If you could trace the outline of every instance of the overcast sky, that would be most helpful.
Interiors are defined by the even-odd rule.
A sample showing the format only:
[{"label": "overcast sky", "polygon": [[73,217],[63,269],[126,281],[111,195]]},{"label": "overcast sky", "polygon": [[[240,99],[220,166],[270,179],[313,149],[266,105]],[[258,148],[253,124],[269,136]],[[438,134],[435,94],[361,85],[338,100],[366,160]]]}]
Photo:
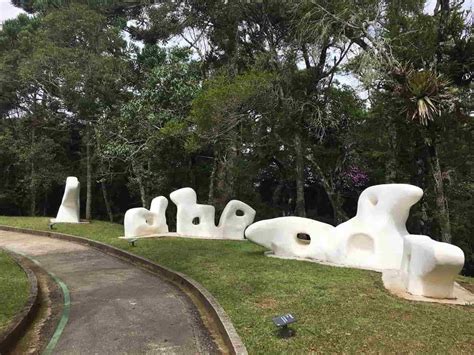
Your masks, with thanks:
[{"label": "overcast sky", "polygon": [[9,19],[14,18],[19,14],[23,12],[25,12],[20,9],[15,7],[11,4],[10,0],[0,0],[0,24],[4,22],[5,20]]}]

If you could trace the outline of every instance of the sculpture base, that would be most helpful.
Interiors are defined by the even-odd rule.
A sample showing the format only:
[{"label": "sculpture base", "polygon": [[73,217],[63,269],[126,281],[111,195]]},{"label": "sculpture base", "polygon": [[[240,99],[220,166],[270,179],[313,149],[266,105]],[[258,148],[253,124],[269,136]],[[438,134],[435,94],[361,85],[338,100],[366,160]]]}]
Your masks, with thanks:
[{"label": "sculpture base", "polygon": [[408,293],[405,288],[399,272],[398,270],[388,270],[383,272],[382,278],[384,286],[389,292],[397,296],[408,300],[438,303],[446,304],[469,305],[474,305],[474,294],[473,294],[455,282],[453,291],[454,297],[447,299],[448,298],[441,299],[415,295]]}]

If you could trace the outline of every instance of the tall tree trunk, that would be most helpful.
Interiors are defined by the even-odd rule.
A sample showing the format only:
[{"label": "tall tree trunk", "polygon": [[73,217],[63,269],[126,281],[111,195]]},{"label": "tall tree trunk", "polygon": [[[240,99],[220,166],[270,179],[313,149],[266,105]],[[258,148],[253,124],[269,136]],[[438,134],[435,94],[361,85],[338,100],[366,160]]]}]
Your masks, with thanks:
[{"label": "tall tree trunk", "polygon": [[279,207],[283,216],[287,216],[285,205],[285,204],[280,202],[282,202],[282,197],[281,197],[283,189],[284,186],[283,181],[280,181],[277,186],[273,192],[272,197],[272,205],[275,206]]},{"label": "tall tree trunk", "polygon": [[435,14],[439,15],[438,28],[437,35],[436,58],[436,65],[442,62],[443,45],[446,40],[446,29],[448,26],[450,11],[451,11],[450,0],[437,0],[437,3],[435,7]]},{"label": "tall tree trunk", "polygon": [[137,177],[138,186],[139,186],[140,197],[142,205],[142,207],[147,208],[147,199],[146,192],[142,177],[139,174]]},{"label": "tall tree trunk", "polygon": [[[195,186],[197,185],[196,180],[196,176],[194,170],[194,160],[192,156],[191,156],[188,161],[188,166],[189,180],[191,184],[191,186]],[[151,169],[150,170],[151,172]]]},{"label": "tall tree trunk", "polygon": [[92,216],[91,217],[92,194],[92,160],[91,156],[92,152],[91,145],[91,136],[89,124],[86,128],[86,212],[85,216],[86,220],[91,220]]},{"label": "tall tree trunk", "polygon": [[113,215],[109,198],[108,197],[107,187],[104,179],[101,179],[101,186],[104,202],[108,216],[110,222],[113,222]]},{"label": "tall tree trunk", "polygon": [[295,140],[296,167],[295,171],[296,187],[296,204],[295,209],[296,215],[302,217],[306,217],[305,203],[304,184],[305,179],[304,172],[304,164],[303,147],[301,137],[299,132],[295,132]]},{"label": "tall tree trunk", "polygon": [[388,152],[388,156],[385,162],[385,183],[393,183],[397,181],[397,163],[396,158],[397,138],[397,134],[396,127],[394,123],[392,118],[389,118],[387,130],[389,137],[388,144],[389,148]]},{"label": "tall tree trunk", "polygon": [[348,216],[347,215],[343,209],[343,204],[344,202],[340,195],[334,191],[330,192],[326,191],[327,192],[330,203],[333,210],[333,214],[334,224],[337,225],[348,220]]},{"label": "tall tree trunk", "polygon": [[142,207],[147,208],[147,196],[145,187],[143,182],[142,175],[141,171],[138,168],[135,162],[132,162],[132,167],[133,175],[134,173],[139,188],[139,192],[141,201]]},{"label": "tall tree trunk", "polygon": [[330,203],[333,210],[333,216],[334,224],[336,225],[349,219],[343,208],[343,200],[341,194],[337,193],[333,182],[328,178],[312,155],[308,155],[307,157],[312,164],[321,180],[324,189],[328,197]]},{"label": "tall tree trunk", "polygon": [[212,171],[210,177],[209,184],[208,203],[208,204],[212,205],[214,204],[215,188],[215,182],[216,174],[218,163],[218,158],[217,156],[214,158]]},{"label": "tall tree trunk", "polygon": [[234,187],[232,174],[234,159],[231,155],[231,152],[222,159],[218,160],[215,178],[214,199],[214,205],[217,211],[222,210],[227,202],[230,200],[234,192]]},{"label": "tall tree trunk", "polygon": [[[428,186],[426,179],[428,175],[428,167],[429,163],[428,159],[427,148],[424,143],[421,147],[418,143],[415,150],[416,158],[415,156],[416,170],[416,185],[426,191]],[[431,235],[431,228],[429,220],[428,211],[429,210],[427,201],[426,197],[420,201],[421,213],[421,218],[418,219],[420,233],[424,235]]]},{"label": "tall tree trunk", "polygon": [[[30,165],[30,190],[30,214],[31,216],[35,216],[36,212],[36,197],[37,193],[36,184],[36,171],[35,160],[33,156],[31,156],[30,159],[31,160]],[[30,149],[33,149],[34,147],[36,137],[35,136],[35,129],[34,126],[31,130],[31,144]]]},{"label": "tall tree trunk", "polygon": [[441,234],[441,240],[444,242],[451,243],[452,239],[451,230],[450,218],[449,213],[448,200],[446,196],[443,178],[438,155],[436,147],[433,141],[429,148],[430,160],[430,165],[435,184],[436,204],[437,208],[438,220],[440,226]]},{"label": "tall tree trunk", "polygon": [[229,145],[227,150],[224,152],[216,152],[215,163],[211,176],[209,195],[209,203],[215,206],[217,211],[222,210],[228,201],[233,197],[235,190],[234,168],[237,157],[237,150],[234,138],[234,143]]}]

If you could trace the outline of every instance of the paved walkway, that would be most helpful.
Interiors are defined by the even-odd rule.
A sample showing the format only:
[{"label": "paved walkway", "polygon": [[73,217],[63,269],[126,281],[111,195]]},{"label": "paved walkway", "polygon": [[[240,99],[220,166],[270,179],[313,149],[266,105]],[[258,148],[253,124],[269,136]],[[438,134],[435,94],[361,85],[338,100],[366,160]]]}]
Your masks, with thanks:
[{"label": "paved walkway", "polygon": [[39,261],[43,268],[53,273],[68,286],[71,297],[71,309],[68,322],[53,353],[82,354],[102,354],[145,353],[150,354],[171,353],[180,354],[213,353],[218,352],[207,331],[203,326],[195,306],[175,287],[157,276],[116,258],[89,247],[66,241],[11,232],[0,231],[0,248],[4,248],[27,255]]}]

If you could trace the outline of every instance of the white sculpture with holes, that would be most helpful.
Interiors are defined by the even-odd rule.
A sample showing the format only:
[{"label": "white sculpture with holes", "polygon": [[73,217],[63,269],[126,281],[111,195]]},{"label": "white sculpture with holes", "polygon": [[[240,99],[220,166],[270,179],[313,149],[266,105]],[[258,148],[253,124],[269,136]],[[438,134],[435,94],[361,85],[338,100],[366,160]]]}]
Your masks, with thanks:
[{"label": "white sculpture with holes", "polygon": [[[284,217],[258,222],[249,227],[246,233],[247,239],[271,249],[277,255],[282,255],[313,259],[342,265],[373,269],[395,269],[400,268],[403,252],[403,235],[408,234],[405,225],[411,206],[419,200],[423,193],[420,188],[405,184],[389,184],[369,187],[359,197],[357,214],[353,219],[334,227],[324,223],[304,218],[294,217]],[[304,241],[296,237],[300,232],[310,235],[310,243],[306,246]]]},{"label": "white sculpture with holes", "polygon": [[[304,258],[320,260],[328,260],[327,251],[330,249],[329,244],[334,231],[334,227],[328,224],[305,218],[299,217],[280,217],[257,222],[247,228],[245,234],[248,239],[272,251],[274,255],[289,258]],[[310,238],[304,239],[300,238],[300,234]]]},{"label": "white sculpture with holes", "polygon": [[359,198],[356,216],[348,221],[339,225],[335,229],[334,239],[337,243],[331,253],[329,261],[351,266],[383,270],[400,268],[403,254],[404,237],[408,232],[405,224],[409,215],[410,208],[421,199],[423,192],[419,187],[406,184],[385,184],[370,187],[363,191]]},{"label": "white sculpture with holes", "polygon": [[66,178],[66,183],[64,192],[61,204],[57,214],[56,218],[50,220],[52,224],[59,223],[80,223],[80,184],[77,177],[70,176]]},{"label": "white sculpture with holes", "polygon": [[[442,298],[451,297],[455,277],[464,264],[464,254],[460,248],[444,243],[436,242],[425,236],[417,236],[409,235],[405,225],[410,209],[423,196],[423,191],[418,187],[406,184],[384,184],[370,187],[363,191],[359,198],[356,217],[335,227],[313,220],[297,217],[284,217],[261,221],[250,226],[245,233],[248,239],[271,250],[275,256],[295,258],[305,258],[337,265],[389,271],[399,270],[403,279],[405,290],[417,295]],[[300,239],[298,234],[306,234],[310,240]]]},{"label": "white sculpture with holes", "polygon": [[215,210],[214,206],[198,204],[196,192],[191,188],[187,187],[175,191],[170,194],[170,199],[177,205],[177,226],[176,230],[179,235],[194,237],[200,237],[214,239],[245,239],[244,234],[245,228],[253,222],[256,213],[254,209],[241,201],[233,200],[228,203],[223,211],[218,226],[215,225]]},{"label": "white sculpture with holes", "polygon": [[129,239],[137,237],[156,235],[167,233],[169,230],[166,221],[166,211],[168,204],[167,198],[163,196],[160,196],[153,199],[149,210],[145,208],[134,208],[130,209],[125,213],[124,222],[125,239]]}]

